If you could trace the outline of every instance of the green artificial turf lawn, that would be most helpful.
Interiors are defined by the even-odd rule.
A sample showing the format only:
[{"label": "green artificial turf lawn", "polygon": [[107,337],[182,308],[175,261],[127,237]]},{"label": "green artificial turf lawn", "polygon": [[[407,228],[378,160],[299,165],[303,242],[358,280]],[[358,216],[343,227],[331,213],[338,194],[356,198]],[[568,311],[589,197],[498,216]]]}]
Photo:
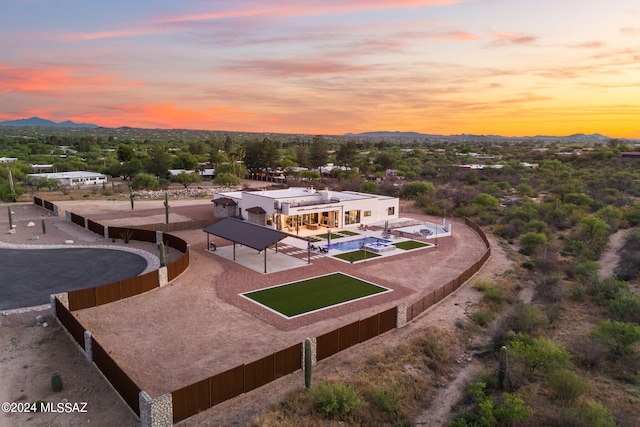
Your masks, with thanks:
[{"label": "green artificial turf lawn", "polygon": [[347,230],[342,230],[341,229],[340,234],[347,236],[355,236],[360,234],[358,233]]},{"label": "green artificial turf lawn", "polygon": [[[344,237],[343,235],[334,233],[332,231],[331,235],[331,239],[338,239]],[[316,236],[316,237],[326,240],[328,237],[328,233],[323,233],[325,234],[317,235]]]},{"label": "green artificial turf lawn", "polygon": [[412,240],[407,240],[409,241],[405,241],[392,244],[400,249],[406,250],[410,250],[424,247],[429,246],[433,246],[430,244],[416,241]]},{"label": "green artificial turf lawn", "polygon": [[335,273],[306,280],[247,293],[243,295],[288,317],[295,316],[334,305],[387,291],[387,289],[359,279],[339,273]]},{"label": "green artificial turf lawn", "polygon": [[367,259],[370,259],[381,256],[375,253],[369,252],[362,250],[357,250],[349,252],[335,255],[333,256],[349,262],[355,262]]}]

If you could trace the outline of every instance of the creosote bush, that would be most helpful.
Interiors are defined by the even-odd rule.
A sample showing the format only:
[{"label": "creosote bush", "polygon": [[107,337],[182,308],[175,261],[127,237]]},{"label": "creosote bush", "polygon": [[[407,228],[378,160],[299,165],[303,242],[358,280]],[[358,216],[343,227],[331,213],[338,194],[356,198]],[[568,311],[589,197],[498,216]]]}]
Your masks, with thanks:
[{"label": "creosote bush", "polygon": [[589,390],[589,382],[581,376],[568,369],[559,369],[549,373],[547,376],[547,383],[557,398],[562,401],[569,402],[574,401]]},{"label": "creosote bush", "polygon": [[364,402],[356,390],[352,385],[346,385],[334,382],[321,382],[311,388],[310,391],[313,397],[315,405],[322,413],[331,418],[343,418],[360,407]]}]

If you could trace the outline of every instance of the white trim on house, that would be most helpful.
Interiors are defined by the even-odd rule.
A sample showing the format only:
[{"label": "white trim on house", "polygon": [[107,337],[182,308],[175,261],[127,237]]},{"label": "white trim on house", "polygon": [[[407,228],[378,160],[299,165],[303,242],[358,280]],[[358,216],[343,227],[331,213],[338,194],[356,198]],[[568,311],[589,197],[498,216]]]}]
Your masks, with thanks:
[{"label": "white trim on house", "polygon": [[399,198],[357,192],[343,191],[317,190],[313,188],[292,187],[284,190],[243,191],[219,193],[214,196],[214,200],[225,197],[234,200],[238,206],[237,214],[246,220],[250,220],[246,211],[250,208],[259,207],[265,211],[266,224],[279,230],[292,231],[297,227],[315,227],[342,228],[352,225],[368,225],[387,220],[397,219],[399,214]]}]

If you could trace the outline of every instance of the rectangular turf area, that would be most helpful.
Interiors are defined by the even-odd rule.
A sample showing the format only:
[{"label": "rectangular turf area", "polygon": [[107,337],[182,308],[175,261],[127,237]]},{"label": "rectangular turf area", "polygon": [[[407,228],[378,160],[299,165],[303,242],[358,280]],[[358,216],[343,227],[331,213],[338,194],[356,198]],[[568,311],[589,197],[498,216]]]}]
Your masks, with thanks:
[{"label": "rectangular turf area", "polygon": [[241,294],[243,296],[259,304],[288,318],[299,316],[330,307],[365,298],[392,290],[342,273],[335,273],[304,280],[262,289]]}]

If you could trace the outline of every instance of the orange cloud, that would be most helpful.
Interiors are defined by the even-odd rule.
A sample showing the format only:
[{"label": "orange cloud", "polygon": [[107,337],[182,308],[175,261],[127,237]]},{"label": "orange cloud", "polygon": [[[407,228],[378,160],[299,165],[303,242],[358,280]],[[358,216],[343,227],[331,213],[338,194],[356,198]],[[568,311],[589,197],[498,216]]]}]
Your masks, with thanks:
[{"label": "orange cloud", "polygon": [[76,74],[72,68],[63,67],[47,68],[14,68],[4,64],[0,64],[0,93],[17,92],[48,92],[72,90],[90,85],[103,85],[111,83],[111,78],[103,76],[80,76]]}]

